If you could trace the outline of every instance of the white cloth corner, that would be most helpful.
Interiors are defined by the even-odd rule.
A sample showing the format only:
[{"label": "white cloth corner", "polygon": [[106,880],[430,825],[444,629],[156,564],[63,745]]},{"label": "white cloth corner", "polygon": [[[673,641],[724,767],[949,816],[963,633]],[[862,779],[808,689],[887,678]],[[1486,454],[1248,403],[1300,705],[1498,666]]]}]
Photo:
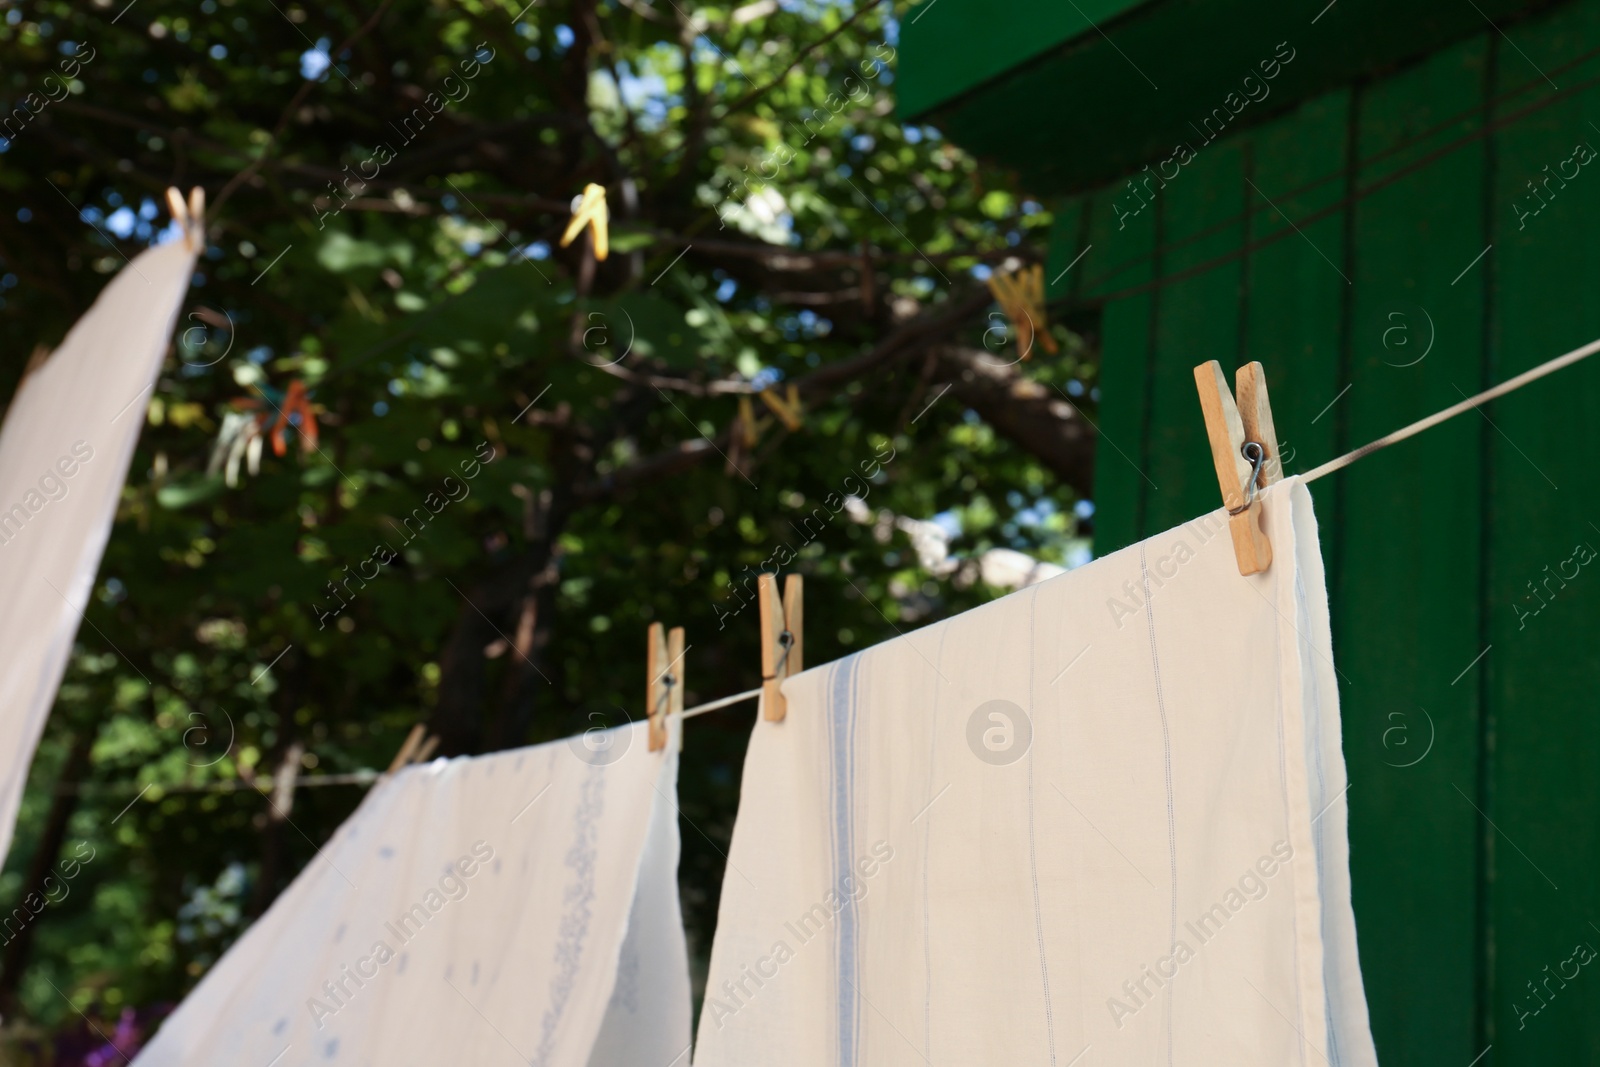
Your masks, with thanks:
[{"label": "white cloth corner", "polygon": [[1230,1067],[1375,1067],[1349,901],[1344,770],[1323,576],[1309,492],[1294,478],[1267,491],[1265,509],[1276,562],[1262,575],[1240,577],[1222,511],[980,608],[788,680],[785,722],[758,721],[750,744],[695,1053],[695,1067],[885,1067],[1142,1064]]},{"label": "white cloth corner", "polygon": [[20,801],[33,756],[58,688],[101,560],[156,376],[167,353],[175,320],[189,286],[195,255],[181,239],[144,251],[119,272],[47,360],[20,383],[0,427],[0,596],[7,608],[0,616],[0,860],[8,852]]},{"label": "white cloth corner", "polygon": [[688,1061],[691,1010],[688,965],[676,880],[679,844],[676,816],[677,728],[664,752],[649,753],[646,723],[528,748],[408,768],[378,785],[269,910],[216,964],[134,1061],[138,1067],[214,1067],[219,1064],[530,1064],[536,1067],[683,1067]]}]

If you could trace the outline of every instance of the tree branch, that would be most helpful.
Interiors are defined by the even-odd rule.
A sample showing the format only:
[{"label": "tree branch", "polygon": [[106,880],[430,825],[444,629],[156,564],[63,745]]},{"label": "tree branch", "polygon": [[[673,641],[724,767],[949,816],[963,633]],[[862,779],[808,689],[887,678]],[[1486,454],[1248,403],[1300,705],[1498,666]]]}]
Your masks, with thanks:
[{"label": "tree branch", "polygon": [[[240,185],[254,175],[277,147],[292,118],[311,91],[319,82],[315,80],[306,79],[284,110],[273,132],[257,158],[234,175],[223,187],[211,204],[211,213],[216,216],[224,203]],[[337,61],[337,56],[350,48],[374,28],[394,0],[382,0],[370,18],[343,42],[328,52],[330,64]]]},{"label": "tree branch", "polygon": [[934,350],[937,358],[936,378],[948,382],[953,396],[976,413],[998,433],[1035,457],[1081,496],[1092,496],[1096,429],[1065,394],[1021,374],[1018,364],[1002,362],[987,350],[942,345]]},{"label": "tree branch", "polygon": [[781,83],[816,50],[826,45],[848,29],[865,14],[880,5],[884,0],[866,0],[838,27],[819,38],[800,52],[789,66],[769,82],[752,90],[725,108],[718,117],[724,119],[754,102]]}]

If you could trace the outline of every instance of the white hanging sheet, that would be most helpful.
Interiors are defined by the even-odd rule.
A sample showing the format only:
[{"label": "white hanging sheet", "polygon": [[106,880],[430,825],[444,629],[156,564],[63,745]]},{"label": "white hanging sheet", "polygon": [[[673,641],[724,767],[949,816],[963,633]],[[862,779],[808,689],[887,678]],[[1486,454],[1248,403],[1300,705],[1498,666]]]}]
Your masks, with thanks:
[{"label": "white hanging sheet", "polygon": [[175,320],[189,287],[195,255],[181,239],[142,252],[113,279],[46,362],[21,382],[0,427],[0,598],[6,605],[0,616],[0,860],[8,850],[27,774],[92,589],[154,383],[169,346]]},{"label": "white hanging sheet", "polygon": [[786,722],[757,722],[748,753],[695,1054],[696,1067],[884,1067],[1145,1064],[1233,1067],[1375,1067],[1350,911],[1344,768],[1323,574],[1309,492],[1294,478],[1266,492],[1266,517],[1276,560],[1264,575],[1241,577],[1221,511],[993,603],[788,680]]},{"label": "white hanging sheet", "polygon": [[676,815],[677,727],[665,752],[649,753],[646,723],[529,748],[408,768],[378,785],[274,904],[215,965],[133,1062],[139,1067],[213,1067],[220,1064],[529,1064],[535,1067],[684,1067],[688,1061],[691,1010],[687,958],[676,884],[679,843]]}]

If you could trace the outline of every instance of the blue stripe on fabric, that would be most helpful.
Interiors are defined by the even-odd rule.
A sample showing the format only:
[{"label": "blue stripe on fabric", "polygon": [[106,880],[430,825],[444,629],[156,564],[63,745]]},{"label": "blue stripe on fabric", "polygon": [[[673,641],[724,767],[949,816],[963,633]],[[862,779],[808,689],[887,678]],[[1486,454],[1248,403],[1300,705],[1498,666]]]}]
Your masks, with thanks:
[{"label": "blue stripe on fabric", "polygon": [[[826,708],[828,731],[828,754],[830,777],[828,833],[829,832],[831,870],[829,884],[836,880],[837,858],[840,848],[840,813],[843,806],[844,792],[839,740],[839,706],[838,691],[842,662],[829,667]],[[847,1010],[842,1001],[844,985],[836,978],[835,1033],[836,1054],[842,1042],[838,1037],[839,1022],[846,1017]],[[840,967],[841,955],[838,923],[834,927],[833,949],[836,969]]]},{"label": "blue stripe on fabric", "polygon": [[[857,877],[855,864],[857,855],[854,830],[858,820],[854,798],[857,769],[857,725],[859,721],[861,674],[852,663],[850,683],[850,740],[849,781],[852,797],[851,805],[849,863],[846,873],[851,882]],[[862,1022],[861,1001],[861,954],[854,948],[856,941],[855,932],[859,926],[858,895],[852,892],[848,897],[846,910],[850,917],[852,940],[852,991],[854,1039],[852,1049],[860,1050],[861,1045],[860,1035]]]},{"label": "blue stripe on fabric", "polygon": [[835,929],[835,948],[837,972],[837,1067],[856,1067],[859,1025],[859,974],[856,901],[846,881],[853,870],[854,842],[854,799],[856,696],[859,656],[854,654],[831,668],[828,716],[831,737],[830,760],[832,775],[832,823],[833,869],[832,888],[841,902]]}]

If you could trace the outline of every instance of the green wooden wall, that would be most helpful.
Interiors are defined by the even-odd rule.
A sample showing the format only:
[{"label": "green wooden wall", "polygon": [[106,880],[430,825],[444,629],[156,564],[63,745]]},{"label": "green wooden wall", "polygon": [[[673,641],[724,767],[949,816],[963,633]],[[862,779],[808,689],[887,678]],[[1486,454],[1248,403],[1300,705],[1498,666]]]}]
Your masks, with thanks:
[{"label": "green wooden wall", "polygon": [[[1190,369],[1205,360],[1264,362],[1290,474],[1310,467],[1600,335],[1600,166],[1571,163],[1577,144],[1600,150],[1600,0],[1585,0],[1499,32],[1490,30],[1389,75],[1323,95],[1273,123],[1207,145],[1140,213],[1118,220],[1136,201],[1124,181],[1062,203],[1047,271],[1055,297],[1100,310],[1103,351],[1096,538],[1105,553],[1219,504]],[[1600,1065],[1600,959],[1582,966],[1579,944],[1600,950],[1600,568],[1579,545],[1600,549],[1600,360],[1593,360],[1372,457],[1313,486],[1329,569],[1348,765],[1355,907],[1372,1024],[1384,1065]],[[1579,167],[1575,178],[1551,182],[1540,213],[1526,182]]]}]

